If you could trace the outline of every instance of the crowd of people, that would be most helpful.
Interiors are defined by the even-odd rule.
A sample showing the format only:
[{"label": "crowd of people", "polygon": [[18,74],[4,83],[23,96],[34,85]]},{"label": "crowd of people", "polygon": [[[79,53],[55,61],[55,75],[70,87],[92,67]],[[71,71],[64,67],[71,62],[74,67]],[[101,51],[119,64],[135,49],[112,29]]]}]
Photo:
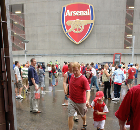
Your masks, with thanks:
[{"label": "crowd of people", "polygon": [[[103,65],[102,66],[97,64],[94,67],[94,63],[88,64],[88,62],[85,66],[82,62],[81,66],[79,63],[74,63],[70,62],[68,65],[66,61],[65,64],[62,69],[62,76],[64,77],[63,84],[64,91],[65,95],[64,105],[68,105],[68,120],[69,130],[73,130],[73,123],[74,125],[73,118],[77,123],[78,119],[77,114],[80,115],[83,121],[83,125],[82,130],[86,129],[87,125],[86,124],[86,114],[87,108],[94,108],[93,117],[94,121],[94,125],[97,129],[98,130],[103,130],[105,125],[106,115],[109,111],[105,103],[103,102],[104,98],[110,100],[112,99],[113,101],[118,100],[120,100],[120,94],[122,82],[123,83],[127,84],[128,87],[128,95],[132,96],[132,92],[131,94],[129,91],[130,88],[130,91],[134,91],[132,87],[133,85],[133,80],[138,78],[137,77],[139,67],[137,63],[135,66],[131,63],[129,64],[127,68],[126,69],[125,63],[121,63],[120,65],[109,64],[109,66],[107,63]],[[125,122],[127,119],[127,125],[131,124],[131,125],[135,122],[131,123],[130,122],[129,120],[131,113],[132,115],[131,111],[127,111],[127,115],[121,115],[124,110],[126,112],[122,106],[126,105],[125,108],[126,108],[128,102],[128,105],[131,105],[129,101],[125,102],[123,101],[121,106],[119,110],[115,113],[116,116],[119,120],[120,126],[120,130],[126,130],[125,126]],[[94,84],[96,87],[96,97],[92,102],[90,106],[89,103],[90,91],[91,91]],[[114,98],[112,98],[110,92],[111,86],[112,82],[114,86]],[[104,85],[104,93],[99,89],[97,80],[99,79],[99,85]],[[124,100],[125,100],[130,96],[126,96]],[[108,96],[106,93],[108,88]],[[128,77],[127,78],[126,73],[128,73]],[[139,124],[137,127],[140,128]],[[139,108],[140,104],[139,106],[136,108]],[[130,106],[130,110],[131,108],[132,106]]]},{"label": "crowd of people", "polygon": [[[134,92],[139,97],[137,90],[140,92],[139,86],[133,88],[134,82],[137,78],[139,66],[138,64],[128,63],[130,64],[126,67],[125,63],[121,62],[122,63],[118,65],[110,64],[106,63],[101,65],[101,64],[96,63],[95,66],[93,62],[85,64],[83,63],[79,64],[78,62],[73,62],[66,63],[65,61],[61,71],[61,67],[56,60],[56,64],[52,64],[51,60],[47,66],[48,68],[49,76],[52,80],[52,86],[56,86],[55,80],[62,71],[64,95],[65,94],[63,106],[68,106],[68,122],[69,130],[72,130],[73,128],[74,121],[78,122],[78,118],[77,115],[80,115],[83,121],[83,125],[82,130],[85,130],[87,126],[86,121],[86,116],[87,108],[93,108],[94,110],[93,115],[94,123],[93,123],[97,130],[104,130],[105,121],[106,119],[106,115],[109,111],[105,103],[104,104],[104,99],[116,101],[120,100],[120,93],[122,84],[126,84],[128,88],[128,92],[125,97],[119,109],[115,114],[119,120],[120,130],[125,130],[125,120],[132,128],[134,124],[134,116],[132,119],[132,115],[136,113],[140,105],[137,106],[137,110],[131,106],[131,103],[136,104],[136,101],[133,99],[132,100],[129,98],[133,98],[133,94]],[[44,64],[36,64],[36,61],[33,57],[31,60],[31,64],[27,63],[20,66],[18,61],[13,62],[13,66],[15,77],[15,88],[16,98],[23,98],[21,94],[23,87],[27,93],[29,89],[31,93],[30,106],[30,112],[37,113],[42,113],[38,109],[38,100],[35,96],[35,91],[38,91],[41,87],[41,94],[45,94],[43,91],[43,87],[45,86],[44,82],[45,68]],[[90,103],[90,93],[93,89],[94,85],[96,88],[96,98]],[[114,86],[114,95],[115,96],[111,97],[111,86]],[[126,108],[127,104],[132,109],[133,113],[129,110],[125,111],[124,107]],[[101,91],[99,86],[104,86],[104,90]],[[140,128],[140,125],[134,128]],[[126,113],[127,114],[123,114],[123,112]]]}]

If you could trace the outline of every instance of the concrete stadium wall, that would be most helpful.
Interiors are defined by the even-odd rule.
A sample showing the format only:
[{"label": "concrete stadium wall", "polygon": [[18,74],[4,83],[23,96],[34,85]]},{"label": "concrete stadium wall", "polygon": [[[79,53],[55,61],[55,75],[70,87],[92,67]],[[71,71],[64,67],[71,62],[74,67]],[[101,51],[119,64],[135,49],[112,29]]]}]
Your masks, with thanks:
[{"label": "concrete stadium wall", "polygon": [[[25,19],[25,23],[26,39],[30,41],[27,46],[27,50],[28,50],[27,54],[58,54],[89,53],[131,53],[130,49],[124,49],[124,38],[125,26],[126,4],[126,0],[94,0],[96,1],[90,0],[17,0],[9,0],[11,4],[19,4],[24,3]],[[61,24],[61,12],[62,6],[74,2],[83,2],[91,4],[94,6],[95,14],[95,24],[91,33],[87,39],[83,42],[81,44],[77,45],[69,40],[64,33]],[[62,62],[68,59],[72,60],[90,62],[90,61],[101,62],[113,60],[112,55],[105,56],[103,55],[94,55],[92,56],[89,55],[85,56],[76,57],[71,56],[67,57],[59,56],[56,57]],[[135,53],[140,53],[140,47],[138,43],[139,39],[138,34],[136,36],[136,44]],[[52,61],[57,59],[54,57],[49,57],[45,57],[45,62],[49,62],[52,58]],[[24,54],[24,51],[14,51],[12,55],[17,55]],[[124,62],[131,62],[131,58],[127,59],[128,55],[124,55]],[[139,26],[139,24],[133,25],[137,31]],[[21,60],[21,57],[14,57],[14,61],[17,58],[17,59]],[[136,17],[139,18],[137,11]],[[42,58],[38,58],[39,60],[43,60]],[[140,3],[136,0],[136,3]],[[133,61],[137,63],[137,60]]]}]

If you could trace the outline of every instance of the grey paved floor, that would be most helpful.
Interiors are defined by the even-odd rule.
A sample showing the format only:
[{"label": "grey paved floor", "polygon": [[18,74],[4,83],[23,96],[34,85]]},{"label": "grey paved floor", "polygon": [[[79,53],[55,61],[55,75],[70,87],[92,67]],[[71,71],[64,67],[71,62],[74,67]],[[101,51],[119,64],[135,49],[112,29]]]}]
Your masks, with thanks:
[{"label": "grey paved floor", "polygon": [[[67,108],[68,107],[60,105],[63,103],[64,99],[64,95],[62,83],[62,79],[60,76],[58,79],[58,86],[52,88],[50,85],[51,84],[51,80],[48,79],[46,75],[45,81],[46,89],[45,87],[46,94],[41,96],[41,98],[39,101],[39,110],[41,110],[43,112],[39,114],[34,114],[29,112],[29,105],[30,93],[26,96],[27,95],[22,95],[27,97],[22,100],[18,99],[16,99],[17,117],[18,129],[19,130],[68,130],[68,121]],[[119,107],[121,101],[119,102],[115,102],[108,100],[104,100],[109,110],[109,113],[107,114],[107,118],[105,126],[105,130],[119,130],[118,120],[117,119],[114,114]],[[93,114],[92,109],[89,109],[87,115],[87,126],[88,124],[87,130],[96,130],[93,126],[93,121],[92,116]],[[74,130],[80,130],[82,126],[82,121],[80,117],[79,118],[79,122],[74,124]],[[122,100],[127,91],[127,89],[125,85],[123,85],[121,91],[121,98]],[[95,96],[95,87],[93,91],[91,91],[91,102],[94,98]],[[101,91],[102,90],[104,89],[100,87]],[[139,81],[138,79],[138,83],[140,83]],[[139,78],[140,76],[140,75],[138,76]]]}]

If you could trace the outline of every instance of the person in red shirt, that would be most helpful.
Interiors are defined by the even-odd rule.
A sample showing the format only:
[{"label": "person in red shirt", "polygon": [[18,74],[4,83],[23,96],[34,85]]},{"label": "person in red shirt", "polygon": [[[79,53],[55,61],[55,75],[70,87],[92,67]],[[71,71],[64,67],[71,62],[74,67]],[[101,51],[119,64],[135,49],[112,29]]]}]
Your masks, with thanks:
[{"label": "person in red shirt", "polygon": [[125,125],[126,120],[129,119],[130,119],[130,130],[140,130],[140,84],[136,86],[135,86],[129,90],[125,97],[124,98],[119,108],[115,114],[115,115],[119,120],[120,130],[126,130]]},{"label": "person in red shirt", "polygon": [[55,64],[56,67],[56,70],[58,70],[58,64],[56,62],[56,66]]},{"label": "person in red shirt", "polygon": [[66,61],[65,64],[62,69],[62,76],[64,76],[64,75],[68,70],[68,65]]},{"label": "person in red shirt", "polygon": [[86,115],[87,107],[85,106],[89,106],[90,93],[90,89],[89,84],[85,76],[83,76],[80,72],[80,64],[76,62],[74,63],[73,64],[73,75],[72,73],[69,85],[69,96],[68,111],[68,115],[69,119],[68,120],[69,130],[72,130],[73,128],[73,124],[74,124],[73,120],[74,114],[77,110],[77,113],[79,116],[80,114],[83,121],[83,128],[81,129],[86,129]]},{"label": "person in red shirt", "polygon": [[96,96],[94,100],[92,102],[90,107],[93,108],[94,108],[93,116],[94,122],[94,127],[98,128],[96,129],[99,130],[104,130],[104,128],[106,117],[106,113],[108,113],[109,112],[107,107],[105,103],[103,102],[104,98],[104,93],[102,91],[98,91],[97,93],[96,91]]},{"label": "person in red shirt", "polygon": [[[130,67],[128,71],[128,81],[127,82],[128,90],[133,87],[132,86],[133,82],[132,84],[134,76],[136,72],[136,69],[131,66],[133,66],[133,62],[132,64],[131,62]],[[130,83],[130,87],[129,85]]]},{"label": "person in red shirt", "polygon": [[87,69],[86,72],[86,77],[90,85],[91,83],[92,73],[89,66],[85,69]]}]

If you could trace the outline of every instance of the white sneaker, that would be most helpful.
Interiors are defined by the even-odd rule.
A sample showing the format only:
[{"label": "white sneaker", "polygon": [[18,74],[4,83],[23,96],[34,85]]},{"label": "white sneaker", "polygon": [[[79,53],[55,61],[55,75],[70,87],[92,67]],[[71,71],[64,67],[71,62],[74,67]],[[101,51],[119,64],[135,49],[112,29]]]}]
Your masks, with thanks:
[{"label": "white sneaker", "polygon": [[117,101],[119,99],[117,98],[113,98],[112,101]]},{"label": "white sneaker", "polygon": [[17,96],[21,99],[22,99],[24,98],[20,95]]},{"label": "white sneaker", "polygon": [[117,98],[117,100],[120,100],[120,98]]},{"label": "white sneaker", "polygon": [[17,99],[21,98],[18,96],[20,95],[16,96],[16,100]]},{"label": "white sneaker", "polygon": [[41,93],[42,94],[46,94],[43,90]]}]

